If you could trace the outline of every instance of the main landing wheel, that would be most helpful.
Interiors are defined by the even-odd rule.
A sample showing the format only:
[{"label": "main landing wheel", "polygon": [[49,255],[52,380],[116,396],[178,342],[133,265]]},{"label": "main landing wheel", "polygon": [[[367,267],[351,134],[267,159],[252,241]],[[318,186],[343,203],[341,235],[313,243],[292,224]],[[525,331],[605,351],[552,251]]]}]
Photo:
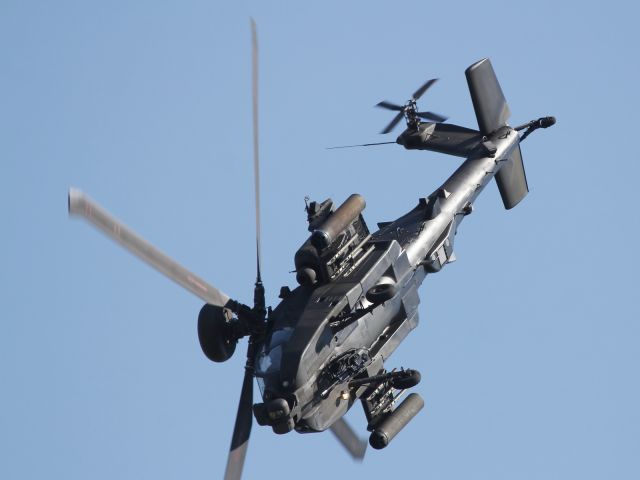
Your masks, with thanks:
[{"label": "main landing wheel", "polygon": [[198,336],[201,348],[204,354],[211,360],[215,362],[223,362],[229,359],[233,354],[236,348],[237,340],[233,334],[229,321],[225,313],[224,309],[209,304],[205,304],[200,311],[198,318]]},{"label": "main landing wheel", "polygon": [[375,285],[368,290],[366,294],[366,299],[374,305],[378,305],[383,303],[389,300],[395,296],[397,292],[397,288],[395,284],[391,283],[384,283]]}]

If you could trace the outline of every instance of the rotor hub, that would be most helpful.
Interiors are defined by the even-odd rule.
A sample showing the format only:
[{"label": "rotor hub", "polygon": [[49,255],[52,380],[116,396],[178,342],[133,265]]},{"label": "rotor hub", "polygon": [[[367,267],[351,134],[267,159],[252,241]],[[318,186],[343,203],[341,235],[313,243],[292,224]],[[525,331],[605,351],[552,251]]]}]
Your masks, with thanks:
[{"label": "rotor hub", "polygon": [[398,112],[389,124],[380,132],[384,134],[391,132],[397,125],[404,116],[408,128],[412,130],[416,130],[420,124],[422,119],[436,123],[444,122],[448,118],[428,111],[421,112],[417,110],[417,101],[438,79],[430,79],[417,90],[413,94],[404,106],[395,104],[387,101],[383,101],[377,104],[378,107]]}]

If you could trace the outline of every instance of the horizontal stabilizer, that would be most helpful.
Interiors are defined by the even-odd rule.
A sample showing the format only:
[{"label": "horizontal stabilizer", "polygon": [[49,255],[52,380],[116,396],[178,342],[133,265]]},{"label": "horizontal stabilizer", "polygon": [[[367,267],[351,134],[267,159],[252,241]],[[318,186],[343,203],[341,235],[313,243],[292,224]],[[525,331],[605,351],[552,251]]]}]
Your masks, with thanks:
[{"label": "horizontal stabilizer", "polygon": [[509,158],[506,162],[500,169],[495,177],[502,200],[506,209],[510,209],[517,205],[529,192],[519,143],[512,152]]},{"label": "horizontal stabilizer", "polygon": [[472,100],[480,131],[486,136],[505,125],[510,115],[510,111],[507,103],[490,61],[491,60],[485,58],[468,67],[465,72]]}]

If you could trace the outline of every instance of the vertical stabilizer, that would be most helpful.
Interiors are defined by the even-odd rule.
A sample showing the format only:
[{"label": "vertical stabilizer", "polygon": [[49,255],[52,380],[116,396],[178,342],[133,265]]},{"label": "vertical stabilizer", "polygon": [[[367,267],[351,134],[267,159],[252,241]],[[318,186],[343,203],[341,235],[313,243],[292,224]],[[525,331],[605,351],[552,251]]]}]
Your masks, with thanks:
[{"label": "vertical stabilizer", "polygon": [[506,124],[510,114],[509,108],[492,66],[490,60],[485,58],[468,67],[465,72],[474,108],[478,123],[479,129],[484,135],[488,135]]}]

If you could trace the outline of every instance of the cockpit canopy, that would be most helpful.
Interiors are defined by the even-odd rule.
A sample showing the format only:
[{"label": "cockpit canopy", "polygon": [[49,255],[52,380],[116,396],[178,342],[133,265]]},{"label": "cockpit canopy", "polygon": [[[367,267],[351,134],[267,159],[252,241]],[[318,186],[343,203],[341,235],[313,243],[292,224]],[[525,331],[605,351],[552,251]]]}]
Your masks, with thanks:
[{"label": "cockpit canopy", "polygon": [[255,368],[255,375],[262,393],[264,394],[264,388],[265,378],[278,373],[281,366],[283,346],[289,339],[294,331],[294,327],[286,327],[284,328],[272,331],[268,339],[263,344],[256,355]]}]

